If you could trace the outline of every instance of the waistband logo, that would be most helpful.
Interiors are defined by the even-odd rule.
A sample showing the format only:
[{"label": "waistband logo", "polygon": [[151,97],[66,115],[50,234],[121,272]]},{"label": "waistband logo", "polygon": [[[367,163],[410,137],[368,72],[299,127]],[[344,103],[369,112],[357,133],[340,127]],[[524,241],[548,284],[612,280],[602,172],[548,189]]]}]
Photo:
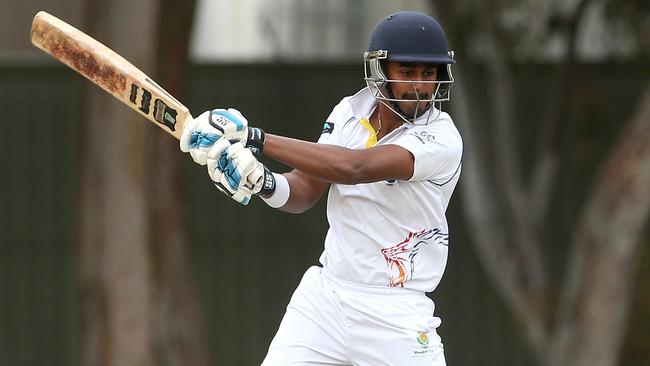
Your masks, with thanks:
[{"label": "waistband logo", "polygon": [[428,345],[429,341],[429,337],[427,332],[419,332],[417,337],[417,341],[422,345]]}]

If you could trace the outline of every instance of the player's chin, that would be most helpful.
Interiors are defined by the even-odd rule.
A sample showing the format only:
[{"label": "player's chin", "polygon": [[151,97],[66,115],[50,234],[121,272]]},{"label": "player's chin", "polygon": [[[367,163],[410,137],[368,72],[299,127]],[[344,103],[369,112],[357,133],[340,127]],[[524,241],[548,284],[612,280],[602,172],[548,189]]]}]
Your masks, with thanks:
[{"label": "player's chin", "polygon": [[400,102],[400,108],[403,113],[410,118],[416,118],[420,116],[427,110],[430,105],[430,101],[419,101],[421,102],[413,101],[409,101],[407,102]]}]

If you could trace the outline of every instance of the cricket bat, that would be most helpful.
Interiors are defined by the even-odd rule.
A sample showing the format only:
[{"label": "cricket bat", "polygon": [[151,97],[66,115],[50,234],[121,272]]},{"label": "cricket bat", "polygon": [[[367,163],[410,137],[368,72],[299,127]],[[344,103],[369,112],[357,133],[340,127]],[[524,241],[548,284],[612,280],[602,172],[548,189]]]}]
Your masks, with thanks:
[{"label": "cricket bat", "polygon": [[31,30],[31,40],[34,45],[68,66],[91,81],[176,138],[180,139],[184,126],[192,117],[188,109],[143,72],[112,50],[83,32],[50,14],[41,10],[34,17]]}]

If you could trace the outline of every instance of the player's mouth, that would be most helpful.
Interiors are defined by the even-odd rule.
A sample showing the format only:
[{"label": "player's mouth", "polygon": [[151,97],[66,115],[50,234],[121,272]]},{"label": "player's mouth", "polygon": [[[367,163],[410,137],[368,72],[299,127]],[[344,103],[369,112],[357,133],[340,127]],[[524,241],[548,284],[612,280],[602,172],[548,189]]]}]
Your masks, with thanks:
[{"label": "player's mouth", "polygon": [[417,102],[420,101],[420,102],[429,100],[431,95],[428,93],[417,94],[411,93],[407,93],[403,94],[401,99],[406,100]]}]

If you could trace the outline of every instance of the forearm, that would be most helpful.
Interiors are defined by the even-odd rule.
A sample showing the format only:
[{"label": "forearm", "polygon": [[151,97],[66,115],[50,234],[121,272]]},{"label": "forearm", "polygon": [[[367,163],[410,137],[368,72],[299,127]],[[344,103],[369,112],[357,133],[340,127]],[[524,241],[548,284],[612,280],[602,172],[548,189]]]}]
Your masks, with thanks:
[{"label": "forearm", "polygon": [[363,162],[357,151],[337,146],[313,143],[271,134],[267,134],[263,150],[265,156],[285,164],[311,176],[330,183],[355,184],[360,182],[360,174]]},{"label": "forearm", "polygon": [[282,211],[290,213],[301,213],[313,207],[325,191],[330,186],[327,182],[314,178],[294,169],[292,172],[283,174],[290,186],[290,195],[288,200],[285,205],[279,208]]}]

